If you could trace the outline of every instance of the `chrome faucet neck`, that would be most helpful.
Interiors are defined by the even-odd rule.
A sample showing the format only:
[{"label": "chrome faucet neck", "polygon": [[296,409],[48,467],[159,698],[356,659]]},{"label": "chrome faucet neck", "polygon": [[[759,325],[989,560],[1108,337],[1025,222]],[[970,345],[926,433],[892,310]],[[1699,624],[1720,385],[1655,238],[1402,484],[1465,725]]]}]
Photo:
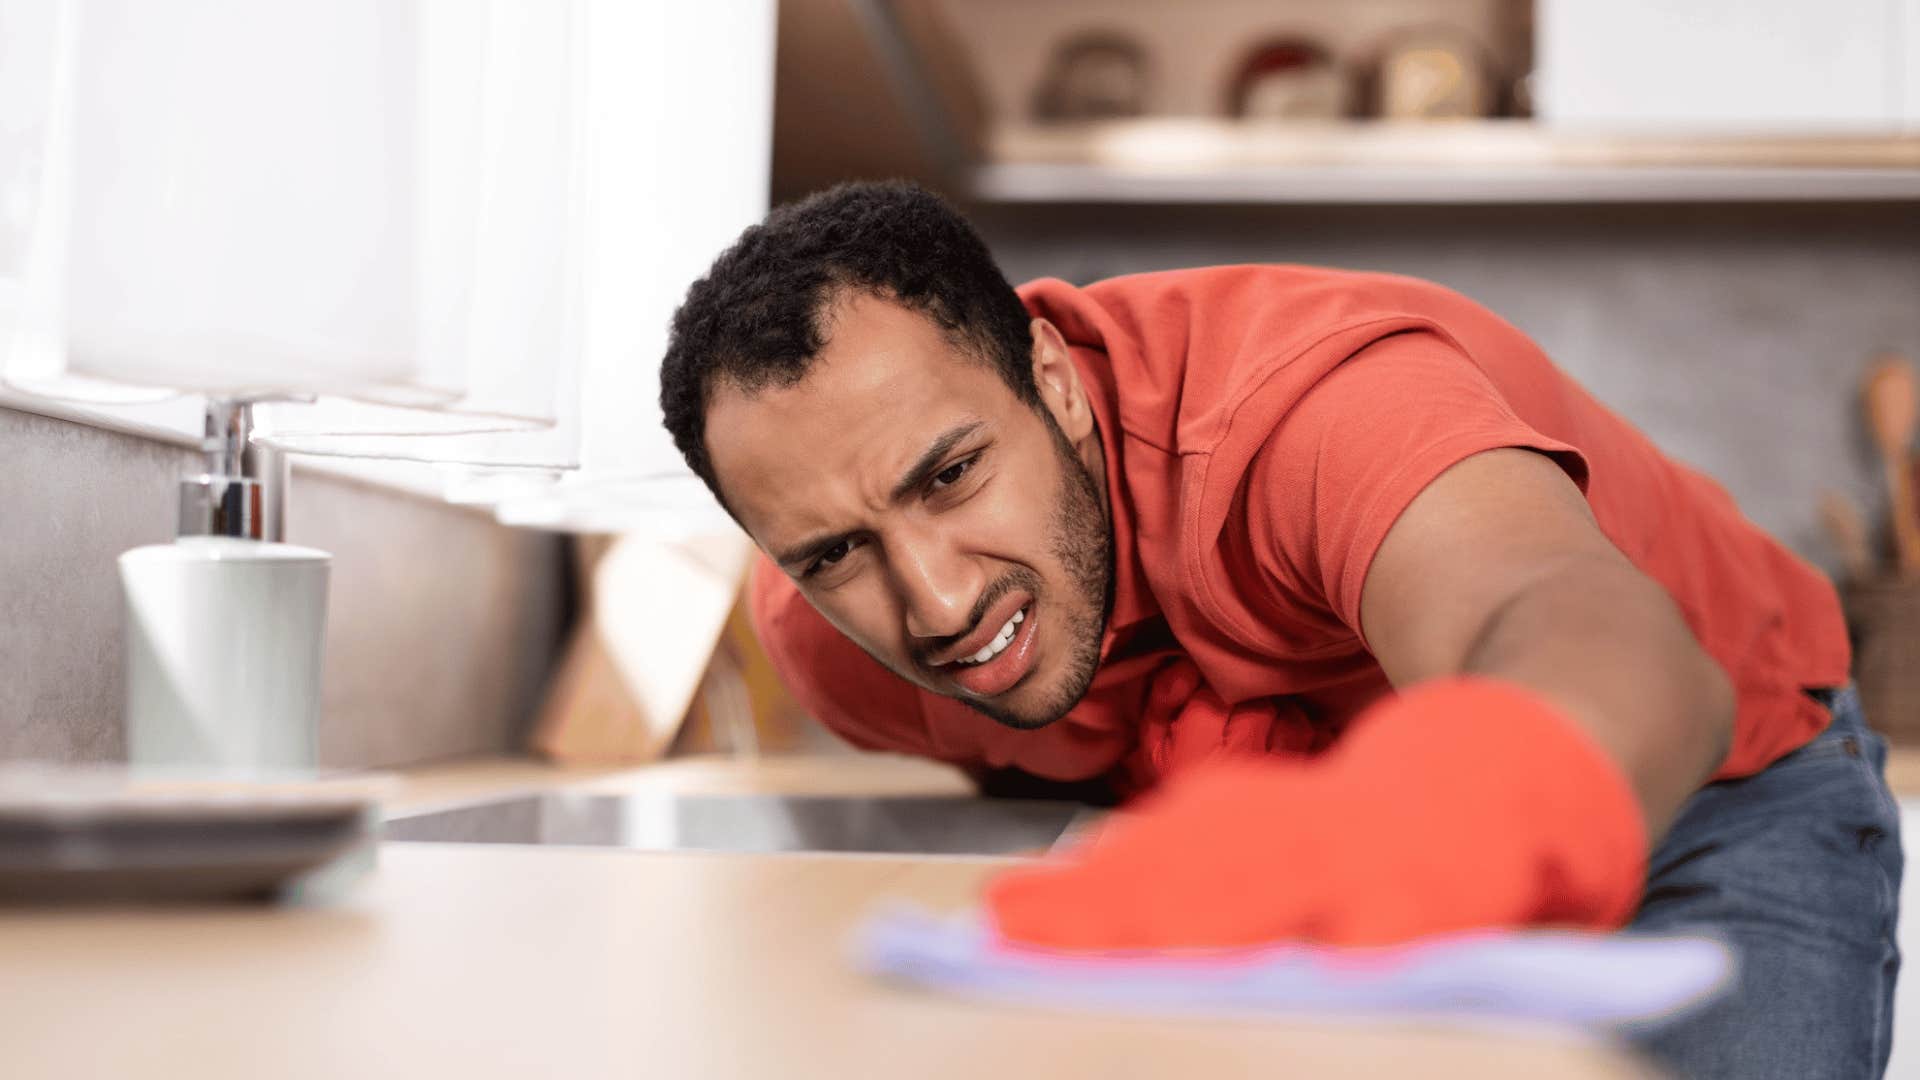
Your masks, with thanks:
[{"label": "chrome faucet neck", "polygon": [[177,534],[181,536],[219,536],[278,542],[284,540],[284,504],[288,465],[284,454],[252,440],[254,425],[253,408],[258,399],[209,397],[206,402],[201,448],[206,458],[206,472],[180,480]]}]

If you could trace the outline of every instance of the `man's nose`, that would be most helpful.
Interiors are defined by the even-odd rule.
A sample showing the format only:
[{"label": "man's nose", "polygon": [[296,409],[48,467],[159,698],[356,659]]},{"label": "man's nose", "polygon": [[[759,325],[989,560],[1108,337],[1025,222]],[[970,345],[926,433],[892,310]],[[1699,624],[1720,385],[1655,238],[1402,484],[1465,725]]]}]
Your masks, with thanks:
[{"label": "man's nose", "polygon": [[972,610],[985,582],[979,565],[936,536],[909,537],[897,543],[891,560],[902,597],[907,631],[916,638],[939,638],[960,635],[972,628]]}]

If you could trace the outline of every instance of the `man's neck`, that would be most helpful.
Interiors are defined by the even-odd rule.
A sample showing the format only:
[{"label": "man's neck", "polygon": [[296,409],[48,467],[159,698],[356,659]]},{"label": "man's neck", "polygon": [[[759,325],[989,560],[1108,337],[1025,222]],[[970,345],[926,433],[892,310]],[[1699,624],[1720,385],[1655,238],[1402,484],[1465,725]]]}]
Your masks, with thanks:
[{"label": "man's neck", "polygon": [[1108,492],[1104,445],[1100,430],[1100,422],[1096,416],[1087,435],[1081,439],[1075,450],[1095,485],[1099,498],[1099,504],[1110,528],[1112,523],[1111,505]]}]

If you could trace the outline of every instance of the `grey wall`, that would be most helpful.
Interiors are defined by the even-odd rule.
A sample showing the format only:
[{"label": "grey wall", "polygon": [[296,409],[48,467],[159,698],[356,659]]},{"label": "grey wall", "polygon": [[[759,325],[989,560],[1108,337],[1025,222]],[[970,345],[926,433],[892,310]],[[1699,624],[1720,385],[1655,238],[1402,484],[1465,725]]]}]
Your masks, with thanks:
[{"label": "grey wall", "polygon": [[1562,366],[1671,453],[1719,478],[1755,521],[1830,570],[1837,565],[1814,517],[1816,493],[1821,486],[1836,486],[1876,508],[1883,506],[1855,405],[1857,376],[1871,350],[1890,346],[1920,359],[1920,206],[1615,207],[987,207],[970,210],[1013,281],[1051,274],[1080,282],[1117,274],[1213,263],[1285,261],[1393,271],[1429,278],[1471,295],[1532,334]]},{"label": "grey wall", "polygon": [[[287,539],[333,552],[321,744],[322,763],[341,767],[394,765],[517,746],[542,685],[559,633],[563,592],[561,541],[554,536],[502,528],[482,514],[322,474],[295,471]],[[199,459],[190,451],[95,428],[0,408],[0,760],[112,761],[122,759],[120,601],[114,559],[128,548],[172,539],[176,480]]]}]

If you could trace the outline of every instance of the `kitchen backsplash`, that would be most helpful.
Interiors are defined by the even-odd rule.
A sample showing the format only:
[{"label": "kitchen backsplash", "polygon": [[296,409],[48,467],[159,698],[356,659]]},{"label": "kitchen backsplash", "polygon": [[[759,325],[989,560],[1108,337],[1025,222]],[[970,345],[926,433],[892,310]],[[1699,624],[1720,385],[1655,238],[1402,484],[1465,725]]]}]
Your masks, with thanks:
[{"label": "kitchen backsplash", "polygon": [[[287,539],[333,552],[320,756],[327,767],[389,766],[518,746],[545,680],[563,618],[563,547],[554,535],[503,528],[484,514],[341,478],[296,468]],[[123,550],[172,538],[176,481],[200,460],[188,449],[0,407],[0,725],[0,760],[123,761],[121,607],[115,559]]]}]

